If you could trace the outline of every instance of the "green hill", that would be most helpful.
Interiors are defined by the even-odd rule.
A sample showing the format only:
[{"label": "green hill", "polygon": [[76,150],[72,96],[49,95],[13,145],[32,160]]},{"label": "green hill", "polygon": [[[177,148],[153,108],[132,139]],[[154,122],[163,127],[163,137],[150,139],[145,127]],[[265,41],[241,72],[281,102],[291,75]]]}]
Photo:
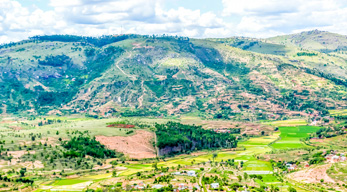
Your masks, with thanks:
[{"label": "green hill", "polygon": [[[290,43],[289,38],[277,37],[270,39],[237,38],[215,39],[191,39],[183,37],[126,35],[118,36],[105,36],[97,38],[62,35],[38,36],[21,42],[2,45],[0,49],[0,98],[2,103],[1,114],[61,114],[84,113],[101,116],[111,114],[125,116],[167,116],[184,114],[195,115],[211,118],[231,118],[250,121],[316,114],[327,114],[330,109],[345,108],[347,87],[346,53],[342,51],[327,54],[318,47],[314,49],[303,48],[304,44]],[[326,41],[330,49],[347,46],[345,42],[339,40],[339,43]],[[308,41],[301,39],[302,42],[311,42],[312,36],[306,34]]]},{"label": "green hill", "polygon": [[342,35],[334,33],[326,32],[327,31],[312,30],[314,31],[310,31],[302,32],[297,34],[287,35],[270,38],[268,40],[275,43],[285,45],[292,45],[297,46],[304,49],[313,50],[325,53],[327,53],[339,51],[346,51],[347,49],[347,36]]}]

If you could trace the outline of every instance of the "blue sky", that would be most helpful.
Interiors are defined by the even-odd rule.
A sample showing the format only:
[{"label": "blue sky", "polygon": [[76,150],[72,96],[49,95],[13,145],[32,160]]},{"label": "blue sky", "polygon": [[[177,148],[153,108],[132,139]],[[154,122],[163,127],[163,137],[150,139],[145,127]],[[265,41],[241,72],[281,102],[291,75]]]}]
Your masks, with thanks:
[{"label": "blue sky", "polygon": [[166,34],[186,36],[198,38],[241,36],[246,36],[262,38],[316,29],[334,32],[347,35],[347,1],[343,0],[244,0],[123,0],[0,0],[0,43],[23,40],[30,36],[48,34],[69,34],[94,36],[123,33],[151,34]]}]

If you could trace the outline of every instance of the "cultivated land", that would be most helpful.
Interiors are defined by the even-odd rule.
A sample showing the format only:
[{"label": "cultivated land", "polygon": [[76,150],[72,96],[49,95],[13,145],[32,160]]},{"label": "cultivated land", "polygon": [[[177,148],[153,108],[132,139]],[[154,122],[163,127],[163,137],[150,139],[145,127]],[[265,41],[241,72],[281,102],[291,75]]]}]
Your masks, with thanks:
[{"label": "cultivated land", "polygon": [[280,135],[281,139],[270,146],[275,149],[285,149],[302,148],[307,147],[307,145],[303,144],[302,139],[309,137],[311,133],[314,133],[320,129],[319,127],[311,126],[298,126],[294,127],[279,127],[279,131],[282,133]]},{"label": "cultivated land", "polygon": [[[13,168],[18,169],[26,167],[26,175],[30,178],[34,178],[35,183],[34,187],[38,191],[81,191],[87,189],[106,188],[110,186],[127,187],[144,182],[150,188],[155,185],[155,180],[165,175],[171,175],[176,172],[180,172],[180,175],[173,175],[169,182],[175,187],[182,183],[188,186],[198,185],[209,190],[210,182],[224,183],[223,178],[227,178],[229,184],[234,183],[256,187],[265,186],[277,187],[282,190],[286,190],[292,187],[300,191],[309,191],[316,188],[308,184],[314,183],[321,185],[320,179],[324,179],[327,185],[336,185],[341,182],[343,171],[337,171],[342,164],[337,165],[331,168],[329,164],[313,165],[308,168],[302,168],[307,160],[305,156],[309,157],[316,151],[315,146],[328,146],[334,150],[335,146],[331,144],[335,138],[306,141],[309,136],[317,131],[320,127],[301,125],[305,120],[292,120],[273,122],[265,129],[273,131],[264,132],[264,136],[249,137],[240,135],[247,129],[241,122],[230,121],[204,120],[194,117],[184,117],[173,121],[203,125],[207,129],[217,129],[230,125],[230,129],[236,129],[233,125],[238,124],[241,129],[237,148],[211,151],[206,150],[182,154],[177,156],[157,159],[156,154],[153,126],[155,122],[165,123],[173,119],[126,118],[90,119],[79,116],[69,118],[52,116],[44,119],[24,120],[19,118],[3,119],[1,124],[2,130],[1,134],[5,142],[4,151],[8,149],[7,154],[13,157],[10,167],[5,157],[0,168],[5,173]],[[54,151],[63,149],[60,142],[67,141],[74,135],[70,135],[77,131],[89,134],[108,148],[123,152],[126,156],[106,160],[88,157],[85,162],[93,166],[87,167],[76,165],[72,166],[56,163],[51,164],[48,159],[39,157],[44,148],[39,147],[39,143]],[[277,162],[292,162],[293,160],[299,162],[297,170],[304,170],[287,175],[283,173]],[[106,126],[114,122],[124,122],[136,124],[135,128],[119,128]],[[188,177],[184,171],[194,170],[198,177]],[[39,122],[53,120],[52,124],[38,126]],[[309,177],[306,173],[316,174],[325,173],[319,177]],[[69,160],[62,158],[61,161],[71,164]],[[336,137],[345,141],[345,135]],[[286,123],[286,127],[279,126],[276,132],[277,126]],[[248,178],[255,174],[258,178]],[[20,127],[20,129],[12,129],[13,126]],[[33,155],[37,156],[33,162]],[[292,184],[286,183],[287,179]],[[263,127],[260,123],[257,127]],[[36,136],[34,141],[32,135]],[[207,179],[214,177],[211,181]],[[226,190],[227,185],[223,184]],[[166,186],[165,181],[162,185]],[[62,121],[58,123],[58,119]],[[215,158],[213,154],[217,154]]]},{"label": "cultivated land", "polygon": [[297,191],[308,192],[347,191],[346,168],[347,140],[346,136],[347,122],[347,67],[346,36],[316,30],[296,34],[264,39],[238,37],[218,39],[192,39],[185,37],[128,35],[105,36],[97,38],[64,35],[38,36],[22,42],[0,45],[0,153],[0,191],[83,191],[87,192],[102,191],[205,191],[293,192]]}]

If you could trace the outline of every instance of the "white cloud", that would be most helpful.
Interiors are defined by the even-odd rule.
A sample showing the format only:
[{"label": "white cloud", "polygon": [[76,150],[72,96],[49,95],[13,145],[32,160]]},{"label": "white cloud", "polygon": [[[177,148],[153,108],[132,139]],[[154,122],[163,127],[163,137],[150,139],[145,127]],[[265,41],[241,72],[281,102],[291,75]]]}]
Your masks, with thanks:
[{"label": "white cloud", "polygon": [[121,33],[156,34],[166,34],[196,37],[226,37],[236,35],[258,37],[265,37],[287,33],[298,32],[302,30],[318,29],[347,34],[347,2],[343,0],[260,0],[220,0],[223,6],[220,11],[212,10],[203,12],[197,8],[201,5],[196,4],[197,9],[192,10],[184,7],[172,8],[164,8],[168,0],[50,0],[51,10],[42,10],[36,7],[28,9],[15,0],[0,0],[0,43],[25,39],[29,36],[48,34],[63,34],[86,35],[94,36]]},{"label": "white cloud", "polygon": [[48,32],[55,33],[54,28],[57,22],[57,18],[55,13],[53,11],[49,11],[45,12],[39,9],[36,9],[31,12],[26,8],[21,6],[21,4],[15,1],[11,0],[2,0],[0,3],[0,43],[5,42],[22,40],[28,37],[28,35],[34,35],[48,33]]},{"label": "white cloud", "polygon": [[343,0],[265,0],[261,1],[247,0],[240,1],[232,0],[222,0],[224,8],[222,14],[225,17],[231,17],[235,16],[241,18],[237,26],[237,32],[239,35],[244,34],[254,34],[251,36],[266,37],[286,33],[291,33],[295,31],[301,31],[307,29],[319,29],[323,30],[328,29],[333,32],[339,32],[337,33],[347,34],[346,28],[336,27],[336,25],[342,26],[346,26],[347,22],[347,2]]}]

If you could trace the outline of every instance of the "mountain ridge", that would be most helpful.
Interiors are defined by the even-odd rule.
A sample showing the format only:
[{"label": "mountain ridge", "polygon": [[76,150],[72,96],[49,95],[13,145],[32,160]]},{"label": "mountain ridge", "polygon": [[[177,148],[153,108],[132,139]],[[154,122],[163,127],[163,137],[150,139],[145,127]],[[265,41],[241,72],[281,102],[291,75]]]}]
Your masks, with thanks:
[{"label": "mountain ridge", "polygon": [[298,115],[307,116],[314,114],[328,114],[328,109],[346,108],[346,101],[344,96],[346,92],[347,61],[344,50],[333,51],[328,53],[307,49],[291,44],[272,42],[268,39],[240,38],[192,39],[185,37],[128,35],[93,38],[73,36],[56,35],[52,36],[36,36],[27,41],[14,44],[3,45],[0,51],[1,85],[2,114],[58,114],[85,113],[102,116],[111,114],[123,116],[167,116],[185,114],[197,115],[208,118],[230,118],[249,121],[289,117]]}]

